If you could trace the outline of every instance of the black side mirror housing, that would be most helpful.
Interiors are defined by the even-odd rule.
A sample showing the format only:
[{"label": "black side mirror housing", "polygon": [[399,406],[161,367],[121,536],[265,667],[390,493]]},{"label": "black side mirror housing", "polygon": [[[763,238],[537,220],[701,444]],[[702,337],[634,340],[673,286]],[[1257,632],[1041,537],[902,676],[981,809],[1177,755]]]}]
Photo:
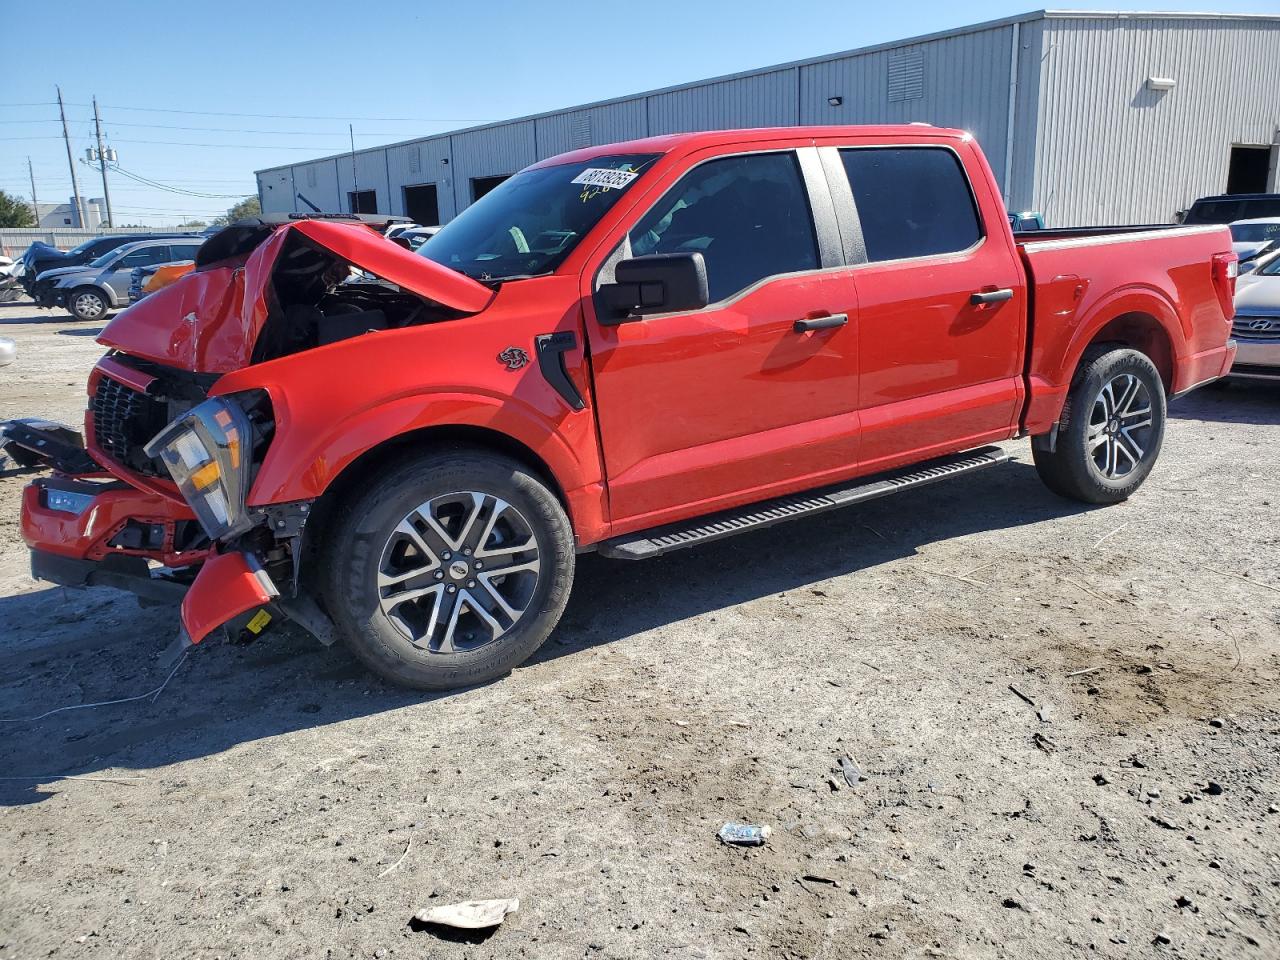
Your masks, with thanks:
[{"label": "black side mirror housing", "polygon": [[652,314],[697,310],[709,304],[709,292],[704,256],[699,252],[648,255],[621,261],[615,266],[615,282],[601,286],[596,293],[597,314],[601,325],[615,325]]}]

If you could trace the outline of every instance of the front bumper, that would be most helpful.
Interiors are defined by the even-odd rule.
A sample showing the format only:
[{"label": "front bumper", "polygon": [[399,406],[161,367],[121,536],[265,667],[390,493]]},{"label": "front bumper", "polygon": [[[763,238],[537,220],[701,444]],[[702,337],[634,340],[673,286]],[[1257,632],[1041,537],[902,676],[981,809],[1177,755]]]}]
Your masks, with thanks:
[{"label": "front bumper", "polygon": [[1234,378],[1273,380],[1280,380],[1280,339],[1262,340],[1253,340],[1242,338],[1237,334],[1237,354],[1229,375]]},{"label": "front bumper", "polygon": [[[77,560],[101,561],[110,556],[133,556],[175,568],[201,563],[207,556],[211,547],[186,505],[142,491],[122,483],[79,480],[56,476],[37,479],[24,488],[21,521],[22,538],[32,550]],[[50,508],[48,494],[52,489],[90,498],[86,507],[78,513]]]}]

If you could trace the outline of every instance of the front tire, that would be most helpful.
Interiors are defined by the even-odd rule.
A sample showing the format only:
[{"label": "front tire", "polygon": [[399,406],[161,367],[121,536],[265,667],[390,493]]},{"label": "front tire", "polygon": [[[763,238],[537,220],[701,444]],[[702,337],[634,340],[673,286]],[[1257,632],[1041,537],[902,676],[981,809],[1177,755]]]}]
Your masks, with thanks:
[{"label": "front tire", "polygon": [[104,319],[109,311],[110,305],[101,291],[93,287],[82,287],[73,290],[68,298],[68,307],[71,313],[78,319],[86,322]]},{"label": "front tire", "polygon": [[558,499],[533,473],[516,461],[480,450],[461,449],[402,460],[344,504],[329,536],[325,559],[326,600],[353,653],[371,670],[393,683],[422,690],[443,690],[487,682],[509,672],[539,649],[559,620],[568,598],[574,571],[575,552],[571,526]]},{"label": "front tire", "polygon": [[1073,380],[1060,420],[1056,443],[1051,450],[1047,435],[1032,438],[1033,461],[1044,484],[1060,496],[1094,504],[1112,504],[1125,500],[1139,488],[1152,469],[1161,449],[1166,419],[1166,402],[1163,382],[1151,359],[1136,350],[1103,346],[1087,350]]}]

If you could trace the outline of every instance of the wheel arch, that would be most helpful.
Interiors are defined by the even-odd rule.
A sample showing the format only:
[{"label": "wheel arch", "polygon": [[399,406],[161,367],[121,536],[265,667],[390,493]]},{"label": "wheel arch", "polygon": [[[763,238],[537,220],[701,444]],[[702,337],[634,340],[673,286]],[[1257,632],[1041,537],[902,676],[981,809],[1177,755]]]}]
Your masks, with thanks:
[{"label": "wheel arch", "polygon": [[1172,393],[1175,368],[1175,347],[1166,327],[1152,314],[1141,311],[1131,311],[1116,316],[1104,323],[1080,351],[1076,359],[1077,370],[1088,351],[1094,347],[1109,345],[1136,350],[1149,358],[1159,373],[1167,395]]},{"label": "wheel arch", "polygon": [[396,461],[430,450],[452,447],[476,449],[504,455],[526,467],[541,480],[559,501],[577,532],[572,500],[551,467],[528,445],[506,433],[489,427],[463,424],[428,425],[401,433],[374,445],[347,464],[332,478],[315,504],[308,524],[323,531],[334,510],[370,477]]}]

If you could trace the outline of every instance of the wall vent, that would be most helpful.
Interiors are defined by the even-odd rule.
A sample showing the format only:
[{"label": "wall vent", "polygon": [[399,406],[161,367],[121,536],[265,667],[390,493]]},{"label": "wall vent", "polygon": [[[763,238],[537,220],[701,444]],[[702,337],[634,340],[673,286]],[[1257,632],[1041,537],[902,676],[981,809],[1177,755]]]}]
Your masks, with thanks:
[{"label": "wall vent", "polygon": [[921,98],[924,92],[923,55],[920,51],[911,51],[888,57],[888,100],[892,102],[907,101]]},{"label": "wall vent", "polygon": [[313,188],[317,186],[317,177],[316,168],[310,165],[307,169],[306,178],[307,186]]},{"label": "wall vent", "polygon": [[418,173],[421,169],[421,146],[415,145],[409,151],[408,159],[409,171],[412,173]]},{"label": "wall vent", "polygon": [[581,115],[573,118],[571,134],[571,148],[575,149],[592,146],[592,130],[591,117],[587,115]]}]

